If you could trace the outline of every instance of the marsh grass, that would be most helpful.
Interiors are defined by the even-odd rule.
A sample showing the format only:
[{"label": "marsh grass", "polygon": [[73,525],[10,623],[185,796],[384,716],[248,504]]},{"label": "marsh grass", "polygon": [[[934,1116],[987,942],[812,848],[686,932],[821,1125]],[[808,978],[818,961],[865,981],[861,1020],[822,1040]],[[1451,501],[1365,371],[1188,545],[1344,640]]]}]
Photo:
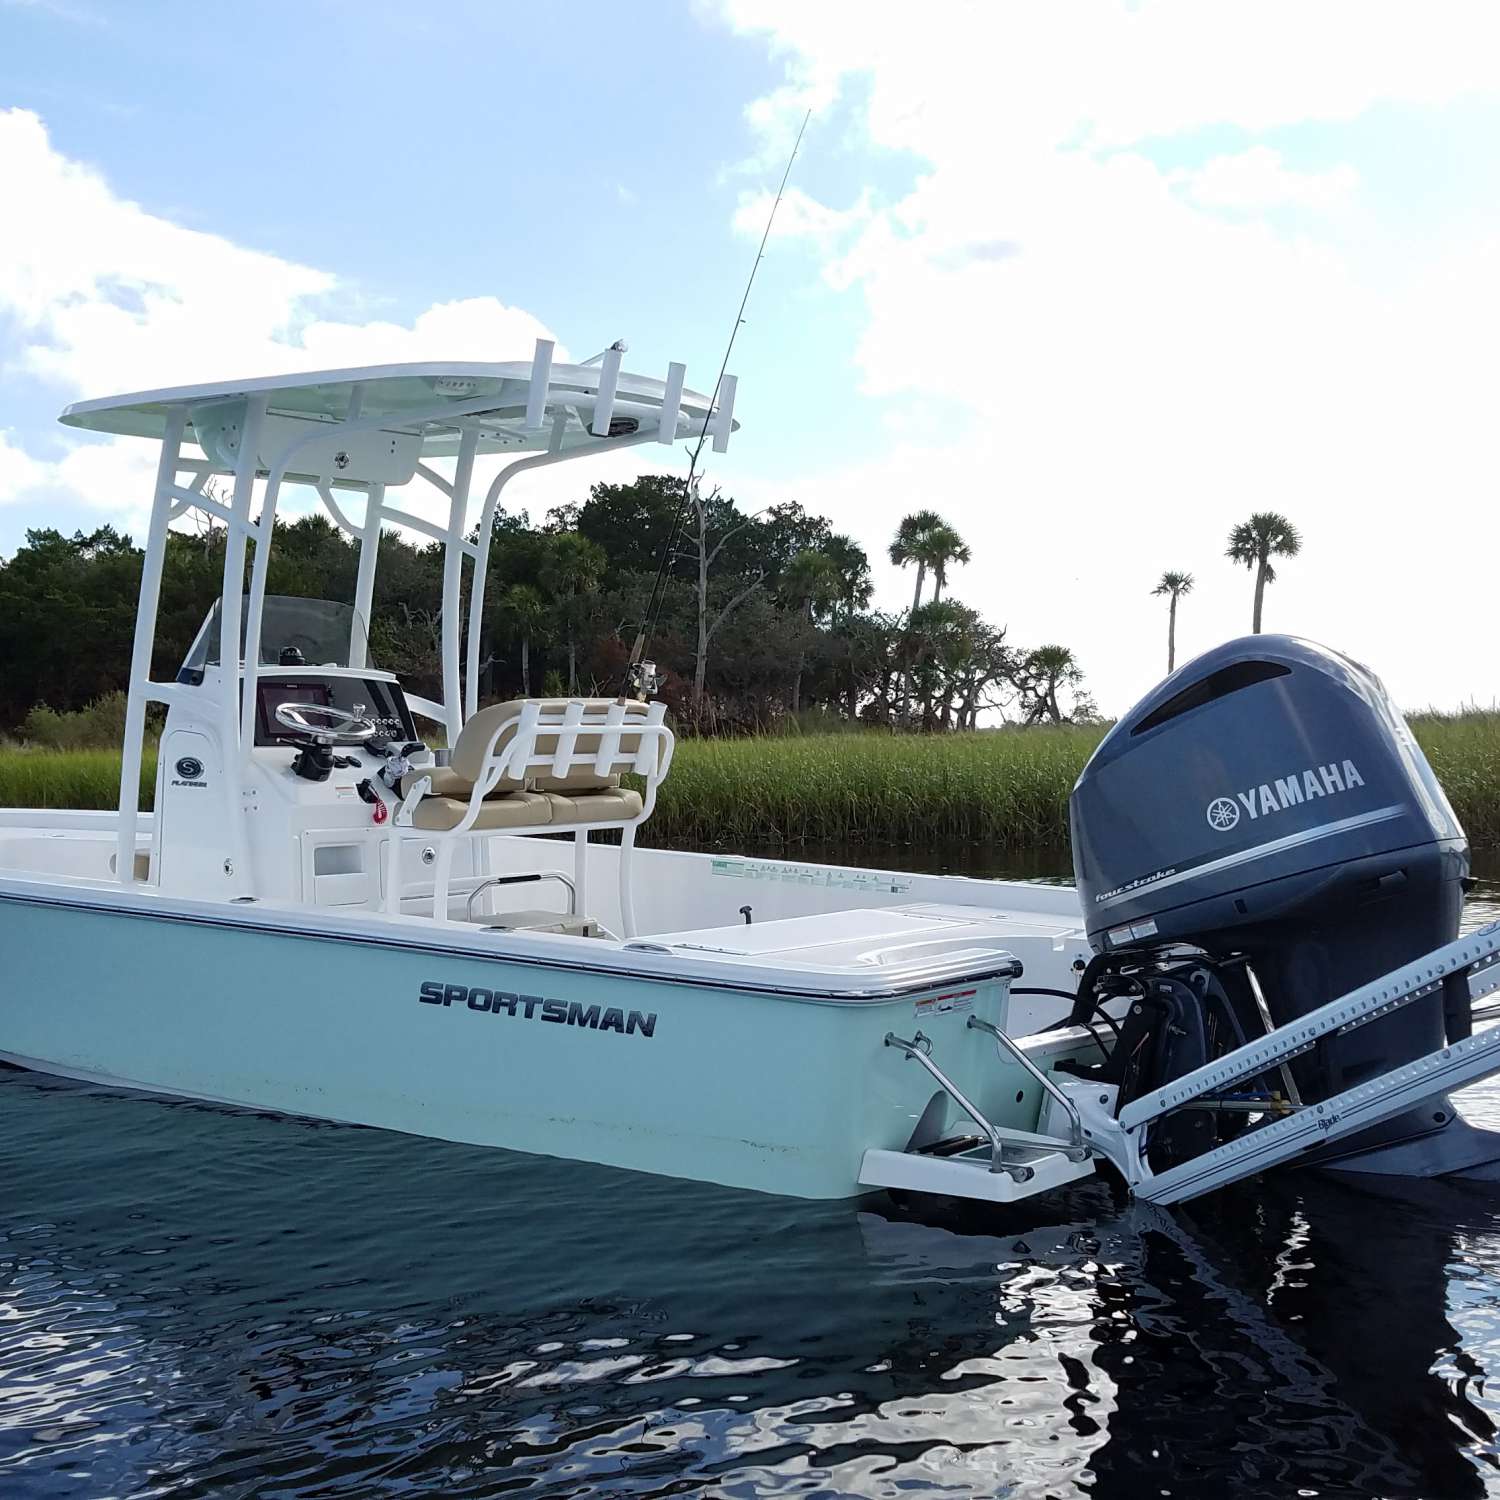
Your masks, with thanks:
[{"label": "marsh grass", "polygon": [[[894,736],[874,732],[681,742],[642,842],[690,847],[796,844],[982,844],[1009,850],[1065,847],[1068,839],[1067,804],[1074,780],[1105,731],[1099,727],[1061,726],[941,736]],[[1474,844],[1500,845],[1500,709],[1451,715],[1425,713],[1411,717],[1411,725]],[[54,751],[29,747],[0,747],[0,806],[67,808],[112,807],[118,796],[119,753],[101,750]],[[148,746],[142,769],[142,806],[150,806],[155,770],[154,747]]]},{"label": "marsh grass", "polygon": [[[31,807],[57,809],[113,808],[118,805],[121,756],[117,750],[89,749],[59,751],[29,746],[4,745],[0,747],[0,807]],[[141,805],[147,809],[153,804],[156,767],[156,746],[148,743],[143,754],[141,772]]]},{"label": "marsh grass", "polygon": [[1489,846],[1500,844],[1500,708],[1450,714],[1430,712],[1410,716],[1408,721],[1472,843]]},{"label": "marsh grass", "polygon": [[646,831],[656,844],[761,843],[969,842],[1021,848],[1067,841],[1067,799],[1078,773],[1103,734],[1100,728],[1069,727],[940,736],[894,736],[877,733],[696,741],[681,744]]}]

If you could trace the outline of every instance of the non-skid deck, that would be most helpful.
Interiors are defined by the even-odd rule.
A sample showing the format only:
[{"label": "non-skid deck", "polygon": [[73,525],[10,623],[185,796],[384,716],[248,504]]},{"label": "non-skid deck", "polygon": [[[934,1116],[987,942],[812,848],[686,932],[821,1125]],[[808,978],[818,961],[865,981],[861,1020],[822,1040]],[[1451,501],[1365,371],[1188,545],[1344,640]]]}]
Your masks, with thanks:
[{"label": "non-skid deck", "polygon": [[961,904],[915,903],[901,906],[863,908],[661,934],[626,944],[628,950],[718,955],[751,965],[771,967],[791,966],[806,971],[851,973],[894,977],[940,961],[944,966],[969,961],[979,969],[1001,968],[1015,972],[1008,940],[1026,928],[1025,920],[1009,913]]}]

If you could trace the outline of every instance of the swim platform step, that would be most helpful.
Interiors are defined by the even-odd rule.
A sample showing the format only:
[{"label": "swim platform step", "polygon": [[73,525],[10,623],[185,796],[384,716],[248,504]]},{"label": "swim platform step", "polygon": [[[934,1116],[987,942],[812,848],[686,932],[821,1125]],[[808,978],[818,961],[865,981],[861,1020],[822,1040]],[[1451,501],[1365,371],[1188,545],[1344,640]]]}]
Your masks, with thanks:
[{"label": "swim platform step", "polygon": [[1001,1203],[1018,1201],[1094,1174],[1093,1160],[1071,1161],[1065,1152],[1036,1147],[1006,1146],[1004,1171],[991,1171],[991,1148],[985,1143],[971,1152],[942,1157],[914,1152],[870,1148],[864,1154],[858,1180],[866,1188],[891,1188]]}]

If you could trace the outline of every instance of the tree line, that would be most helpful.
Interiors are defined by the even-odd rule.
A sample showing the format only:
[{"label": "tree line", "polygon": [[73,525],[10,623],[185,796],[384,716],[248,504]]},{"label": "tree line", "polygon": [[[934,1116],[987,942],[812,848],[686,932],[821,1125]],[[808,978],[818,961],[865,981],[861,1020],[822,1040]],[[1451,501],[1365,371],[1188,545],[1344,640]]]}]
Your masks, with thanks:
[{"label": "tree line", "polygon": [[[555,508],[537,525],[522,511],[497,517],[481,629],[481,698],[621,692],[631,643],[654,597],[650,650],[663,676],[660,691],[683,725],[703,733],[763,731],[792,719],[937,731],[973,728],[986,710],[1027,723],[1090,719],[1095,710],[1072,650],[1058,644],[1023,647],[948,591],[950,569],[971,555],[959,532],[932,510],[905,517],[888,549],[892,562],[916,571],[912,607],[895,613],[873,609],[869,558],[858,544],[794,501],[747,513],[719,490],[688,489],[681,478],[648,474],[628,484],[595,484],[584,501]],[[0,569],[0,730],[14,729],[38,703],[69,712],[126,686],[142,555],[129,537],[106,525],[89,534],[37,529]],[[382,537],[370,636],[372,661],[393,671],[415,693],[440,697],[441,548],[387,531]],[[196,533],[169,533],[153,674],[172,677],[219,592],[224,552],[223,528],[205,523]],[[320,514],[278,523],[269,566],[268,592],[347,601],[354,597],[357,547]]]}]

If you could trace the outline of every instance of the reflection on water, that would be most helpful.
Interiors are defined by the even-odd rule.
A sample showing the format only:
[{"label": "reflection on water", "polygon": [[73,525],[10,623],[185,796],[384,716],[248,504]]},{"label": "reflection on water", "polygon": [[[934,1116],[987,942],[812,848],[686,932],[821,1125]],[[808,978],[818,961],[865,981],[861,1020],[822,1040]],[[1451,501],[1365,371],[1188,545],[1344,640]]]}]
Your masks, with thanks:
[{"label": "reflection on water", "polygon": [[[1287,1174],[1169,1213],[1129,1204],[1098,1180],[1021,1210],[859,1203],[811,1204],[353,1129],[137,1097],[5,1071],[0,1088],[0,1496],[765,1495],[1481,1495],[1500,1482],[1499,1414],[1485,1387],[1500,1354],[1500,1197],[1482,1188],[1407,1184],[1396,1194],[1317,1174]],[[1500,1095],[1478,1092],[1468,1112],[1500,1125]]]}]

